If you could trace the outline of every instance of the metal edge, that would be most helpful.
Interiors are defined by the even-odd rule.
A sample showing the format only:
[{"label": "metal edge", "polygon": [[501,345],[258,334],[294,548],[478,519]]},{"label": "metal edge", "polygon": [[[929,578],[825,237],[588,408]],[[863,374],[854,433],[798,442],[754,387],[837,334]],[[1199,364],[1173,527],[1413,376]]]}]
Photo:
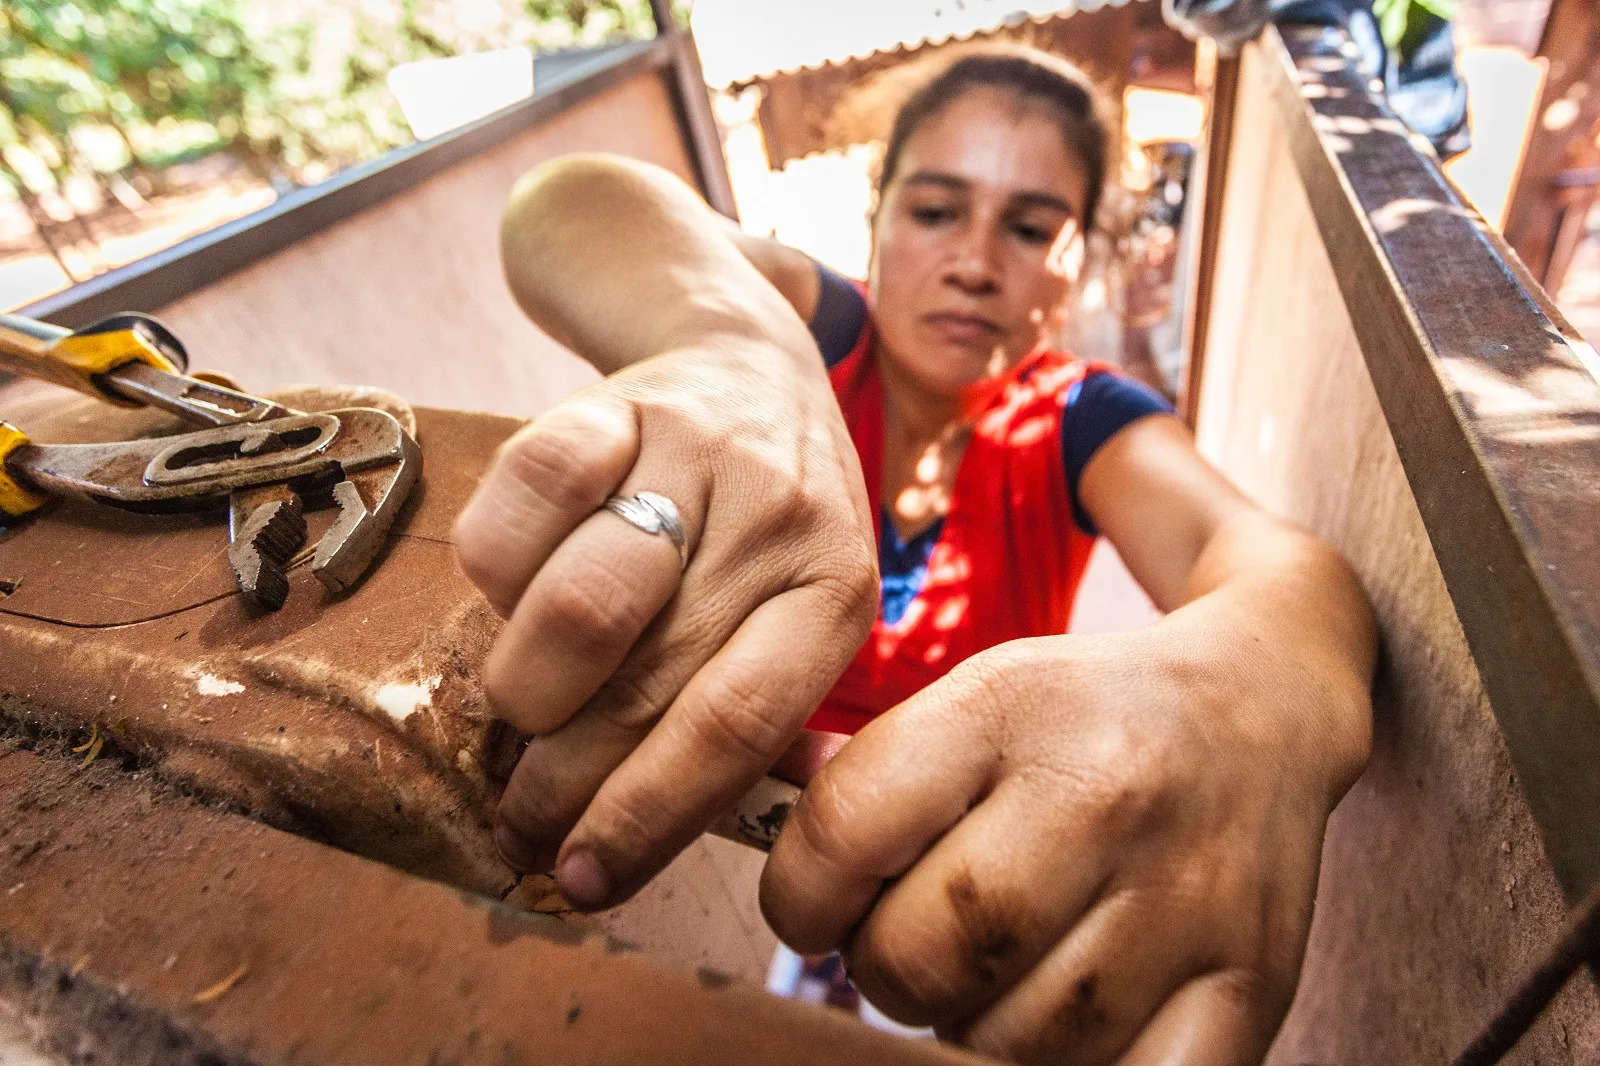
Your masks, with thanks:
[{"label": "metal edge", "polygon": [[[1540,827],[1553,869],[1569,901],[1579,900],[1600,878],[1600,773],[1600,645],[1583,637],[1595,631],[1596,604],[1583,602],[1581,574],[1600,557],[1581,558],[1536,527],[1600,529],[1600,493],[1579,512],[1559,493],[1560,469],[1518,470],[1454,386],[1440,348],[1485,338],[1418,306],[1393,255],[1418,252],[1406,223],[1381,232],[1332,139],[1340,136],[1332,95],[1314,99],[1304,95],[1296,60],[1321,61],[1308,43],[1269,27],[1259,45],[1270,52],[1263,74],[1288,130],[1288,142],[1441,571],[1530,809]],[[1588,370],[1572,343],[1576,335],[1505,245],[1460,198],[1431,155],[1422,153],[1406,136],[1388,133],[1377,179],[1406,185],[1414,203],[1443,207],[1428,212],[1437,242],[1451,249],[1450,267],[1463,281],[1454,294],[1460,312],[1522,305],[1515,318],[1523,338],[1538,338],[1551,369]],[[1465,294],[1465,277],[1474,267],[1495,280],[1494,293]],[[1592,480],[1596,462],[1571,463],[1566,473]],[[1371,100],[1358,79],[1350,98]],[[1600,413],[1599,381],[1588,407]],[[1384,104],[1376,113],[1398,123]]]},{"label": "metal edge", "polygon": [[74,329],[114,312],[156,310],[412,187],[463,161],[485,151],[642,72],[668,69],[674,62],[674,41],[658,37],[607,50],[591,63],[580,64],[547,89],[477,121],[427,141],[397,149],[364,164],[346,169],[324,183],[294,191],[268,206],[21,308],[19,313]]}]

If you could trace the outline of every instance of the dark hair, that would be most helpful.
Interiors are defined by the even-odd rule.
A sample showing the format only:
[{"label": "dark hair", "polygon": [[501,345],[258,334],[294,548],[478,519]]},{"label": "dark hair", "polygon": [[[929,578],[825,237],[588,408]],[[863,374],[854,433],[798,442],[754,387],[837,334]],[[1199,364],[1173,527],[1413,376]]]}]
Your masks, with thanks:
[{"label": "dark hair", "polygon": [[916,90],[899,109],[883,156],[878,184],[879,198],[895,176],[906,142],[923,124],[973,88],[1007,89],[1027,101],[1039,101],[1049,106],[1057,118],[1063,138],[1084,164],[1088,184],[1081,222],[1083,233],[1091,231],[1107,173],[1108,135],[1099,96],[1087,76],[1069,62],[1033,48],[1017,46],[992,46],[965,52]]}]

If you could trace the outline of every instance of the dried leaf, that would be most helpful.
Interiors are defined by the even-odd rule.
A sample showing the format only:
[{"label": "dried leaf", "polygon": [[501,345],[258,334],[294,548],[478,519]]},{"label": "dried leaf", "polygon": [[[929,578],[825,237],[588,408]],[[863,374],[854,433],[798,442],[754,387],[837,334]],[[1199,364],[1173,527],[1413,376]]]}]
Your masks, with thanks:
[{"label": "dried leaf", "polygon": [[214,1002],[229,992],[247,973],[248,967],[242,964],[232,973],[220,981],[195,995],[192,1001],[196,1005]]}]

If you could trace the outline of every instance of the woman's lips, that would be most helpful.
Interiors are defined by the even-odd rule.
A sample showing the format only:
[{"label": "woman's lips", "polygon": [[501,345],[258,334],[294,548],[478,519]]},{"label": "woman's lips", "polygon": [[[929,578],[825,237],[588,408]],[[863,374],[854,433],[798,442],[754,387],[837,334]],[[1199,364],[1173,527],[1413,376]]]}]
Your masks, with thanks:
[{"label": "woman's lips", "polygon": [[924,320],[935,332],[945,339],[955,343],[964,344],[988,343],[995,340],[1000,332],[997,326],[982,317],[955,313],[938,313],[925,316]]}]

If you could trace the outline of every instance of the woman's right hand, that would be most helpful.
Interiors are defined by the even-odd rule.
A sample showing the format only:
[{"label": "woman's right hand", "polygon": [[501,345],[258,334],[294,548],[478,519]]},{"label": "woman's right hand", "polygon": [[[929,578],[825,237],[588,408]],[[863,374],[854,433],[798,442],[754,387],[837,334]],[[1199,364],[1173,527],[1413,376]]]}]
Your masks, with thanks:
[{"label": "woman's right hand", "polygon": [[[873,525],[855,452],[814,348],[804,351],[804,329],[771,336],[747,328],[701,331],[693,342],[625,367],[560,404],[506,442],[456,526],[461,565],[507,622],[485,666],[486,691],[497,714],[533,737],[507,786],[496,820],[496,839],[507,860],[522,870],[555,869],[563,891],[580,908],[612,906],[633,894],[777,761],[864,640],[875,616],[878,590]],[[667,536],[647,534],[600,507],[608,496],[658,492],[677,504],[688,543],[687,569]]]}]

